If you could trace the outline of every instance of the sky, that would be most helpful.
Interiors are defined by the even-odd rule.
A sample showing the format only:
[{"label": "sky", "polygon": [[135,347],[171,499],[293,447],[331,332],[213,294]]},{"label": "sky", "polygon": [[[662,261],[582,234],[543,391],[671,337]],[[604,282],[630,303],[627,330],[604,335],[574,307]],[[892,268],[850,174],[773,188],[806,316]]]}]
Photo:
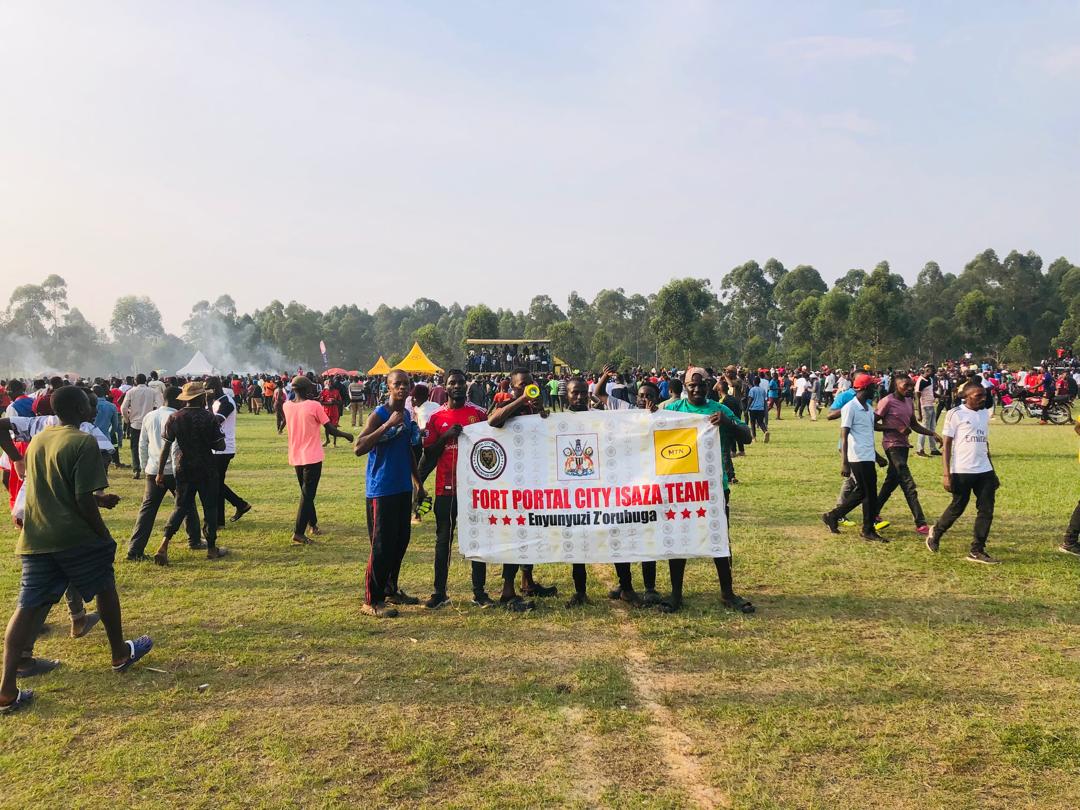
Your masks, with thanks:
[{"label": "sky", "polygon": [[572,289],[590,299],[604,287],[648,294],[673,277],[719,278],[746,259],[815,265],[827,281],[885,259],[911,283],[928,259],[954,273],[985,248],[1080,258],[1080,1],[883,3],[763,2],[338,2],[25,2],[0,4],[0,302],[17,286],[56,273],[68,280],[70,302],[105,327],[117,296],[149,295],[161,308],[166,328],[178,333],[194,301],[229,293],[244,312],[278,299],[315,307],[405,305],[420,297],[525,309],[536,293],[564,302]]}]

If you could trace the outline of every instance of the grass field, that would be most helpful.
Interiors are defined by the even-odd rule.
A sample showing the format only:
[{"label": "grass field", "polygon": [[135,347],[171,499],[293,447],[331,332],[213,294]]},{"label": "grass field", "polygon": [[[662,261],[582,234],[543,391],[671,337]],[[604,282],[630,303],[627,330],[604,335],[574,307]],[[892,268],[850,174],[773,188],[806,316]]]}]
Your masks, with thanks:
[{"label": "grass field", "polygon": [[[1002,482],[989,549],[1005,563],[994,568],[966,563],[972,515],[962,518],[933,557],[913,530],[900,492],[886,508],[891,545],[871,547],[848,531],[836,538],[819,521],[839,489],[836,423],[774,422],[772,444],[752,446],[739,464],[731,511],[737,589],[759,606],[753,617],[723,610],[710,561],[693,561],[687,571],[688,608],[675,616],[630,609],[604,598],[615,577],[609,565],[590,569],[591,609],[566,610],[561,595],[524,617],[469,608],[468,566],[456,556],[451,572],[453,606],[435,613],[408,607],[396,621],[374,621],[358,614],[366,552],[360,464],[345,445],[329,453],[317,504],[326,535],[316,547],[289,546],[297,486],[269,417],[243,416],[230,482],[256,509],[220,536],[234,556],[215,565],[179,547],[170,568],[116,563],[128,635],[150,632],[157,645],[145,664],[123,677],[110,673],[104,633],[72,641],[61,602],[37,653],[65,661],[61,670],[30,682],[39,698],[31,711],[0,720],[1,805],[187,807],[429,807],[1054,808],[1080,805],[1080,560],[1054,552],[1076,500],[1076,438],[1070,428],[992,425],[991,445]],[[400,581],[406,590],[425,597],[431,590],[434,520],[430,515],[415,534]],[[124,501],[107,519],[122,547],[132,527],[143,483],[117,477],[113,485]],[[927,513],[934,518],[946,504],[938,460],[912,459]],[[13,606],[19,581],[16,557],[0,561],[0,595]],[[538,577],[571,591],[569,567],[538,568]]]}]

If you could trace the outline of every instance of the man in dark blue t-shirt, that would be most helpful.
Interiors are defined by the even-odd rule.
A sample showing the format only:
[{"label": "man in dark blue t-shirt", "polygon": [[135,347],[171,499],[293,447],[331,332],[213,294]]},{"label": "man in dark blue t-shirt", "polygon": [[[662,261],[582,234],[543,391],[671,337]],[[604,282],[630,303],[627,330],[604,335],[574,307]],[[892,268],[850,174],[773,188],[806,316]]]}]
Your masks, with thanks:
[{"label": "man in dark blue t-shirt", "polygon": [[366,507],[368,531],[371,548],[367,569],[365,599],[361,612],[381,618],[397,616],[396,609],[386,604],[418,604],[419,600],[399,589],[398,575],[410,538],[414,486],[419,501],[426,497],[411,448],[421,443],[419,428],[405,409],[410,384],[409,375],[402,371],[393,371],[387,376],[388,404],[378,406],[369,417],[354,447],[357,456],[368,455],[366,478]]}]

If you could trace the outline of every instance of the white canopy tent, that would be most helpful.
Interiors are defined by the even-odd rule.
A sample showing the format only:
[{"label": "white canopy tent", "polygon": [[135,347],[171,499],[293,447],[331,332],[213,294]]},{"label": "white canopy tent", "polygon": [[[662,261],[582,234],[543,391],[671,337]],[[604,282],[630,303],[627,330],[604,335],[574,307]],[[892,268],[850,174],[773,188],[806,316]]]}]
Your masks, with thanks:
[{"label": "white canopy tent", "polygon": [[197,350],[189,362],[183,367],[176,371],[177,376],[202,376],[214,374],[217,370],[210,362],[200,350]]}]

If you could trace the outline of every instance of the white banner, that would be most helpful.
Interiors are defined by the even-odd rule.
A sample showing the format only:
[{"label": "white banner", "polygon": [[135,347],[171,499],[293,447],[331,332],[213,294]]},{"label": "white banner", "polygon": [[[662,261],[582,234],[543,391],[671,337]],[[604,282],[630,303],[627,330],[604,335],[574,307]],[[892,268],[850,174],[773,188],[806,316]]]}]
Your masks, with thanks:
[{"label": "white banner", "polygon": [[497,563],[569,562],[574,563],[631,562],[675,558],[727,556],[729,547],[722,486],[722,462],[718,432],[703,416],[663,411],[623,410],[524,416],[512,419],[503,429],[482,423],[467,426],[458,439],[457,482],[459,551],[467,558]]}]

